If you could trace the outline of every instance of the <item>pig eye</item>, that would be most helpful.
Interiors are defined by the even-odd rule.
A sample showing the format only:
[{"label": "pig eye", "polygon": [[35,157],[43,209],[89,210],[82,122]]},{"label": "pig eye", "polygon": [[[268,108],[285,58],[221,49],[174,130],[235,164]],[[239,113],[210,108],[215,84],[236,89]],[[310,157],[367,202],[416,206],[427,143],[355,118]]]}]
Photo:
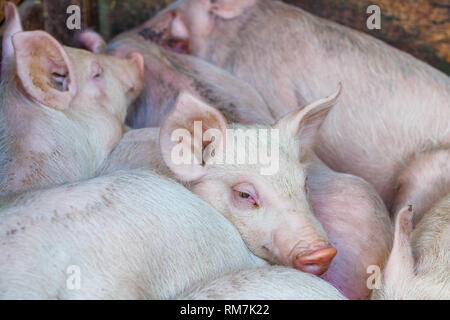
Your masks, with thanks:
[{"label": "pig eye", "polygon": [[92,79],[98,79],[102,76],[103,72],[103,70],[99,64],[98,63],[94,63],[92,67],[91,75]]},{"label": "pig eye", "polygon": [[98,71],[94,73],[93,78],[96,79],[97,79],[101,77],[103,72],[102,71],[101,69],[99,70]]},{"label": "pig eye", "polygon": [[239,197],[246,199],[250,197],[250,194],[243,192],[238,192]]},{"label": "pig eye", "polygon": [[233,187],[233,204],[240,209],[253,209],[259,207],[259,201],[255,190],[253,186],[249,184],[240,184]]},{"label": "pig eye", "polygon": [[304,189],[306,194],[308,194],[308,185],[307,184],[308,180],[308,176],[306,176],[304,184]]}]

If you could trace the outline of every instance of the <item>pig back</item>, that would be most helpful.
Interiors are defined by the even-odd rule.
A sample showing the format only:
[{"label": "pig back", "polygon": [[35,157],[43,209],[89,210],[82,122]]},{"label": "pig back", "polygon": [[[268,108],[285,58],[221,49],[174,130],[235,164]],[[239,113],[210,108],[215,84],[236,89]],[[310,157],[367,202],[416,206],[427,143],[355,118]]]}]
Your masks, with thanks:
[{"label": "pig back", "polygon": [[[244,244],[237,231],[222,215],[180,185],[143,170],[118,172],[88,181],[30,193],[19,196],[4,207],[0,213],[1,255],[6,258],[0,261],[0,294],[1,298],[116,299],[129,298],[165,299],[173,297],[199,280],[211,278],[217,274],[261,262],[251,254]],[[81,286],[79,290],[69,290],[66,285],[66,271],[71,265],[79,269],[81,276]]]}]

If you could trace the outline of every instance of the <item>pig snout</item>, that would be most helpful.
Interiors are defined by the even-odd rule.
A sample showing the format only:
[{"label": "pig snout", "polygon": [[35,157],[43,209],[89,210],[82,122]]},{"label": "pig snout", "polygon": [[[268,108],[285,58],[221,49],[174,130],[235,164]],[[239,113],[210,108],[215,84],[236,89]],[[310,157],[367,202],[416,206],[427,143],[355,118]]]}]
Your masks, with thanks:
[{"label": "pig snout", "polygon": [[278,258],[280,262],[284,265],[293,267],[298,270],[316,275],[320,275],[326,272],[337,252],[337,251],[330,243],[325,233],[319,224],[312,219],[309,219],[305,216],[298,215],[294,220],[292,216],[289,224],[283,223],[273,235],[272,251]]},{"label": "pig snout", "polygon": [[299,254],[296,256],[293,264],[295,269],[308,273],[310,273],[319,276],[327,271],[333,259],[337,254],[337,250],[332,246],[328,246],[305,254]]}]

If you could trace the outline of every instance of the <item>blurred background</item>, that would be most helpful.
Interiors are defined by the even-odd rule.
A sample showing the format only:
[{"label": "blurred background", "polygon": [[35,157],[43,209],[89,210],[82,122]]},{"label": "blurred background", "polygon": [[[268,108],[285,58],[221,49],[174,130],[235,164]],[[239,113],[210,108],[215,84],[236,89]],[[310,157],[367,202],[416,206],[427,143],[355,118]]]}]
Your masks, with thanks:
[{"label": "blurred background", "polygon": [[[314,14],[367,33],[411,54],[450,75],[450,0],[284,0],[285,2],[302,8]],[[168,0],[24,0],[11,0],[19,5],[19,9],[25,30],[44,29],[66,45],[73,45],[74,31],[69,30],[65,27],[68,16],[66,12],[68,6],[74,4],[80,6],[82,13],[82,29],[89,28],[96,30],[107,40],[119,33],[135,26],[150,18],[173,1]],[[377,4],[381,9],[381,30],[367,30],[366,21],[369,16],[366,12],[367,6]],[[4,0],[0,0],[0,37],[3,29],[4,11]]]}]

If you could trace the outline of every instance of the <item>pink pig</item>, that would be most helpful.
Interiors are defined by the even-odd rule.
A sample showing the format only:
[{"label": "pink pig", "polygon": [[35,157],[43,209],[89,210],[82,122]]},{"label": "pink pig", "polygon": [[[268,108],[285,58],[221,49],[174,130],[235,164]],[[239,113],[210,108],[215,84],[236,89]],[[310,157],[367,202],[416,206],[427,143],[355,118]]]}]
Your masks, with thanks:
[{"label": "pink pig", "polygon": [[[368,298],[370,291],[366,284],[368,266],[381,265],[387,256],[392,240],[392,225],[384,204],[372,186],[359,177],[335,172],[327,167],[312,151],[315,132],[331,107],[337,95],[311,103],[302,110],[292,113],[272,126],[255,125],[227,124],[222,114],[204,102],[183,91],[160,129],[148,128],[133,130],[126,133],[111,155],[102,173],[143,168],[156,170],[159,174],[177,178],[185,183],[186,187],[211,204],[235,225],[248,246],[256,255],[273,263],[286,265],[317,275],[331,283],[349,298],[356,299]],[[194,121],[202,121],[204,128],[230,128],[247,130],[276,128],[280,130],[280,169],[273,175],[265,176],[260,173],[261,165],[237,164],[174,165],[171,161],[171,152],[176,144],[171,137],[174,130],[182,128],[192,130]],[[256,145],[251,144],[249,151],[255,150]],[[338,250],[329,247],[328,242]]]},{"label": "pink pig", "polygon": [[142,93],[128,113],[127,124],[134,128],[159,126],[164,118],[170,111],[173,106],[178,95],[182,91],[187,91],[199,98],[203,99],[223,113],[227,120],[231,122],[271,124],[274,119],[269,107],[262,97],[255,89],[245,82],[224,70],[195,57],[176,53],[166,50],[148,39],[145,29],[139,29],[123,33],[116,37],[107,45],[99,34],[89,30],[82,33],[77,37],[81,46],[97,53],[105,51],[109,54],[121,57],[125,57],[134,51],[141,53],[144,58],[146,80]]},{"label": "pink pig", "polygon": [[123,125],[128,105],[139,95],[143,82],[143,59],[139,53],[131,53],[127,59],[93,54],[87,51],[64,47],[48,34],[42,31],[23,32],[17,10],[12,3],[6,3],[6,28],[3,41],[2,64],[2,78],[0,100],[0,196],[35,188],[93,177],[122,136]]},{"label": "pink pig", "polygon": [[372,299],[404,299],[450,299],[450,193],[441,200],[435,203],[414,228],[412,222],[413,206],[406,206],[400,209],[396,217],[394,244],[390,255],[383,272],[381,288],[373,291]]},{"label": "pink pig", "polygon": [[[334,170],[354,174],[373,184],[392,213],[407,203],[422,204],[417,206],[417,216],[422,215],[431,205],[429,198],[438,198],[450,190],[450,184],[446,183],[443,190],[439,188],[430,188],[424,193],[413,189],[415,181],[408,181],[403,173],[413,171],[418,165],[424,168],[413,180],[428,181],[435,179],[436,173],[432,166],[423,165],[424,161],[440,162],[445,153],[449,158],[450,132],[450,82],[449,77],[415,58],[365,34],[314,16],[300,9],[277,1],[265,0],[181,0],[176,2],[139,28],[148,30],[155,40],[170,49],[195,55],[221,67],[251,84],[260,92],[271,108],[273,114],[279,117],[329,92],[340,80],[347,89],[321,128],[316,147],[317,155]],[[398,189],[402,189],[399,201],[395,200]]]}]

